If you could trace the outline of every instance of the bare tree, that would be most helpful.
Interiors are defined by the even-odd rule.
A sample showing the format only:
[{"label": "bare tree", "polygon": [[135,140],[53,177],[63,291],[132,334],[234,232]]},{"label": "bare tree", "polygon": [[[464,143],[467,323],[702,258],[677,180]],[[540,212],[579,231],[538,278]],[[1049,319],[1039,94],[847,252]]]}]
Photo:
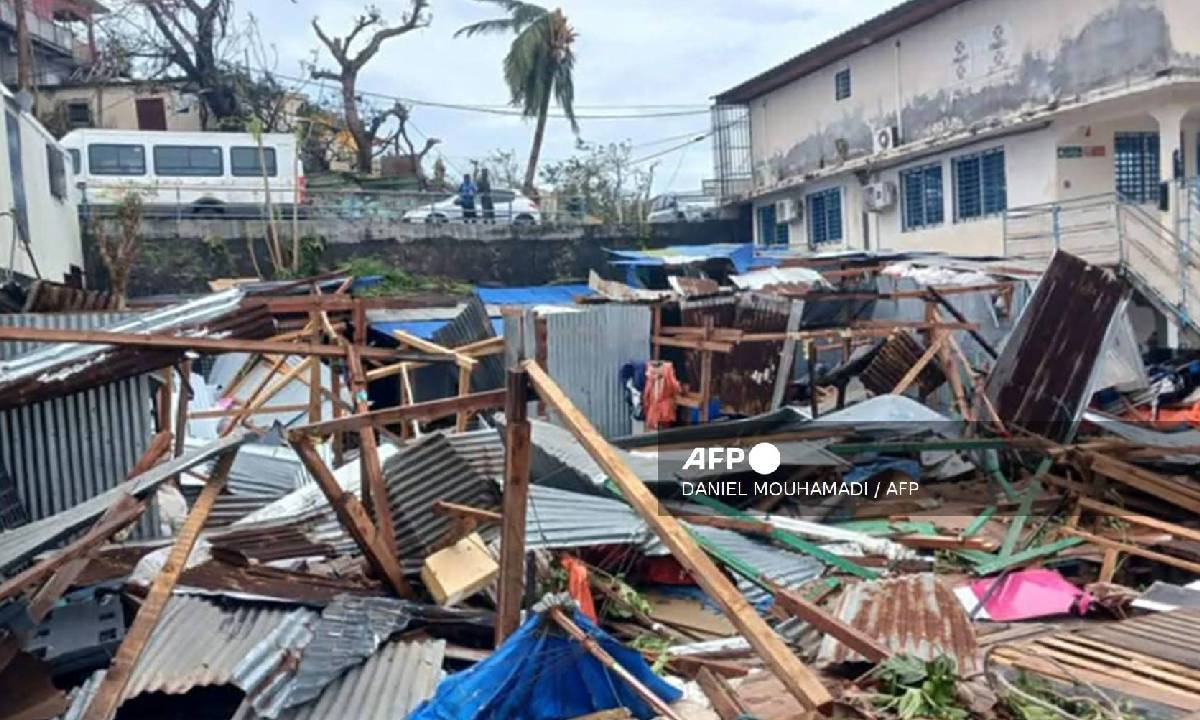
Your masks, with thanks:
[{"label": "bare tree", "polygon": [[[353,139],[356,147],[356,165],[359,172],[370,173],[377,135],[392,110],[375,114],[369,121],[365,121],[360,111],[357,83],[359,74],[369,61],[376,56],[385,41],[427,26],[429,22],[428,0],[409,0],[411,4],[409,11],[403,14],[399,25],[389,27],[378,8],[372,5],[366,7],[363,14],[356,18],[349,32],[343,37],[331,37],[321,28],[318,17],[311,20],[315,33],[332,56],[338,67],[337,71],[312,67],[312,78],[334,81],[340,83],[344,118],[347,131]],[[352,49],[354,42],[366,31],[371,31],[370,39],[357,52]]]},{"label": "bare tree", "polygon": [[429,137],[425,138],[424,146],[418,151],[410,138],[408,131],[410,123],[410,111],[407,106],[397,103],[395,110],[395,114],[398,124],[396,135],[406,146],[412,161],[414,171],[420,191],[425,191],[429,189],[428,179],[424,171],[424,161],[429,152],[440,143],[440,139]]},{"label": "bare tree", "polygon": [[113,238],[103,219],[97,217],[92,219],[91,227],[100,257],[109,273],[111,291],[118,297],[119,309],[124,309],[128,295],[129,281],[133,266],[140,253],[140,237],[143,215],[143,202],[140,194],[128,193],[116,210],[117,235]]},{"label": "bare tree", "polygon": [[226,58],[221,57],[222,44],[229,37],[233,0],[140,0],[158,33],[158,46],[167,67],[175,67],[198,88],[211,115],[219,121],[241,117],[236,89],[228,73]]}]

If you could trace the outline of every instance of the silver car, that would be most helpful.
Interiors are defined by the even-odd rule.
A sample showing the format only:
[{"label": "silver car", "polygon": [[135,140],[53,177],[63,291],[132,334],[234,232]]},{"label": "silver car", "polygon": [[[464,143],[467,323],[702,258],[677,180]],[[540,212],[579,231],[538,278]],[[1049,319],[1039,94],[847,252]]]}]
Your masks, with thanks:
[{"label": "silver car", "polygon": [[[495,189],[490,192],[494,203],[495,220],[496,224],[535,225],[541,223],[541,213],[538,204],[515,190]],[[413,223],[434,223],[463,222],[470,219],[464,217],[463,209],[459,203],[459,196],[455,194],[443,200],[423,205],[406,212],[403,217],[404,222]],[[480,195],[476,195],[474,207],[474,222],[484,222]]]}]

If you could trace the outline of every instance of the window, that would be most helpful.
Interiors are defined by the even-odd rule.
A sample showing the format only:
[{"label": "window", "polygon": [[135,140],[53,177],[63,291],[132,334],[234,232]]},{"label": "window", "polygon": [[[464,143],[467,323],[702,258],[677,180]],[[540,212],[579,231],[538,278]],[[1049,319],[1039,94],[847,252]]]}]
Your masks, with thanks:
[{"label": "window", "polygon": [[842,217],[842,197],[841,188],[839,187],[808,195],[806,199],[808,234],[809,244],[813,246],[823,244],[840,242],[843,238]]},{"label": "window", "polygon": [[71,158],[73,174],[77,175],[81,173],[82,165],[80,150],[72,148],[68,150]]},{"label": "window", "polygon": [[907,231],[941,225],[944,219],[943,190],[943,172],[941,163],[937,163],[901,172],[902,198],[902,230]]},{"label": "window", "polygon": [[146,171],[144,146],[138,145],[94,144],[88,146],[88,155],[89,173],[96,175],[144,175]]},{"label": "window", "polygon": [[847,68],[836,73],[835,78],[835,101],[841,101],[850,98],[852,93],[851,76],[851,70]]},{"label": "window", "polygon": [[778,222],[774,203],[757,208],[758,220],[758,230],[760,243],[764,245],[787,245],[790,240],[790,230],[788,224]]},{"label": "window", "polygon": [[1155,132],[1116,132],[1114,139],[1115,185],[1118,196],[1131,202],[1142,203],[1156,202],[1158,197],[1158,187],[1161,179],[1159,160],[1159,135]]},{"label": "window", "polygon": [[92,127],[91,106],[85,101],[75,101],[67,103],[66,110],[68,123],[70,127],[75,128]]},{"label": "window", "polygon": [[[260,162],[259,147],[235,147],[230,150],[232,175],[237,177],[252,176],[262,177]],[[274,148],[263,148],[262,152],[266,162],[268,176],[273,177],[277,175],[277,169],[276,152]]]},{"label": "window", "polygon": [[221,148],[214,146],[154,146],[154,163],[155,173],[162,176],[219,177],[224,174]]},{"label": "window", "polygon": [[62,152],[52,144],[47,143],[45,146],[51,195],[60,200],[65,200],[67,193],[67,186],[65,160]]},{"label": "window", "polygon": [[984,152],[961,156],[953,160],[955,203],[955,221],[971,220],[1001,213],[1007,209],[1007,199],[1005,153],[1003,148],[996,148]]}]

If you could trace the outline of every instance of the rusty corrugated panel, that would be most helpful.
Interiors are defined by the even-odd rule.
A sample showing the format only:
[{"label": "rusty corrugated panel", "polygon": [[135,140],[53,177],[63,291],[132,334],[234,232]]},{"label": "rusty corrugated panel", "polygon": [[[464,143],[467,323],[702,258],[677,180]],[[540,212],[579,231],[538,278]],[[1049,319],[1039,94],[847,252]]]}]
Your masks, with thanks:
[{"label": "rusty corrugated panel", "polygon": [[1075,256],[1059,251],[1055,255],[1006,343],[986,384],[986,392],[1003,423],[1010,427],[1016,426],[1059,442],[1069,440],[1086,405],[1094,368],[1103,347],[1113,317],[1127,291],[1124,283],[1105,269],[1090,265]]},{"label": "rusty corrugated panel", "polygon": [[[927,349],[907,332],[896,332],[884,342],[860,376],[861,381],[868,390],[878,395],[889,394],[918,362]],[[916,384],[923,398],[933,392],[947,380],[936,359],[924,367],[917,377]]]},{"label": "rusty corrugated panel", "polygon": [[110,292],[69,287],[65,284],[44,280],[35,280],[29,290],[23,307],[24,312],[61,312],[115,310],[119,309],[120,297]]},{"label": "rusty corrugated panel", "polygon": [[[928,661],[945,654],[956,662],[960,675],[970,675],[982,669],[974,628],[953,591],[932,574],[924,573],[885,580],[858,583],[847,587],[840,599],[834,613],[837,618],[876,639],[895,654],[908,654]],[[865,661],[862,657],[828,634],[823,639],[818,652],[818,662],[828,664]]]},{"label": "rusty corrugated panel", "polygon": [[193,590],[222,595],[274,598],[308,606],[325,606],[341,594],[376,595],[383,592],[380,584],[344,578],[331,578],[313,574],[280,569],[258,564],[238,566],[215,560],[187,569],[178,580],[177,594]]},{"label": "rusty corrugated panel", "polygon": [[[738,344],[731,353],[714,353],[712,362],[713,396],[720,399],[723,406],[738,414],[757,415],[771,410],[784,342],[755,342]],[[749,333],[777,333],[786,331],[791,310],[791,300],[753,293],[747,293],[735,298],[718,298],[680,303],[683,326],[702,327],[706,318],[711,317],[716,328],[733,328]],[[701,353],[686,351],[684,365],[685,375],[693,392],[698,391],[701,374]]]}]

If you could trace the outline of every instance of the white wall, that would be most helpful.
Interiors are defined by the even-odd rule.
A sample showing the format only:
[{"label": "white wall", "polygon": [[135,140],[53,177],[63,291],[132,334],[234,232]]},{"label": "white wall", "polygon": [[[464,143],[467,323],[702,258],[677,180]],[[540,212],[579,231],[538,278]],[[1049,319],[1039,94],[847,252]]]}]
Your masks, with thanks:
[{"label": "white wall", "polygon": [[[12,96],[4,90],[0,118],[0,211],[7,211],[14,206],[13,185],[6,126],[16,118],[20,128],[23,172],[30,239],[38,270],[43,278],[60,281],[73,265],[83,268],[83,257],[77,210],[72,198],[70,164],[67,158],[66,197],[62,200],[52,197],[47,156],[47,144],[59,149],[52,136],[28,113],[15,114],[16,106]],[[13,270],[30,277],[35,276],[34,266],[19,241],[13,253],[15,221],[7,215],[0,218],[0,273],[8,269],[10,256],[14,258]]]}]

